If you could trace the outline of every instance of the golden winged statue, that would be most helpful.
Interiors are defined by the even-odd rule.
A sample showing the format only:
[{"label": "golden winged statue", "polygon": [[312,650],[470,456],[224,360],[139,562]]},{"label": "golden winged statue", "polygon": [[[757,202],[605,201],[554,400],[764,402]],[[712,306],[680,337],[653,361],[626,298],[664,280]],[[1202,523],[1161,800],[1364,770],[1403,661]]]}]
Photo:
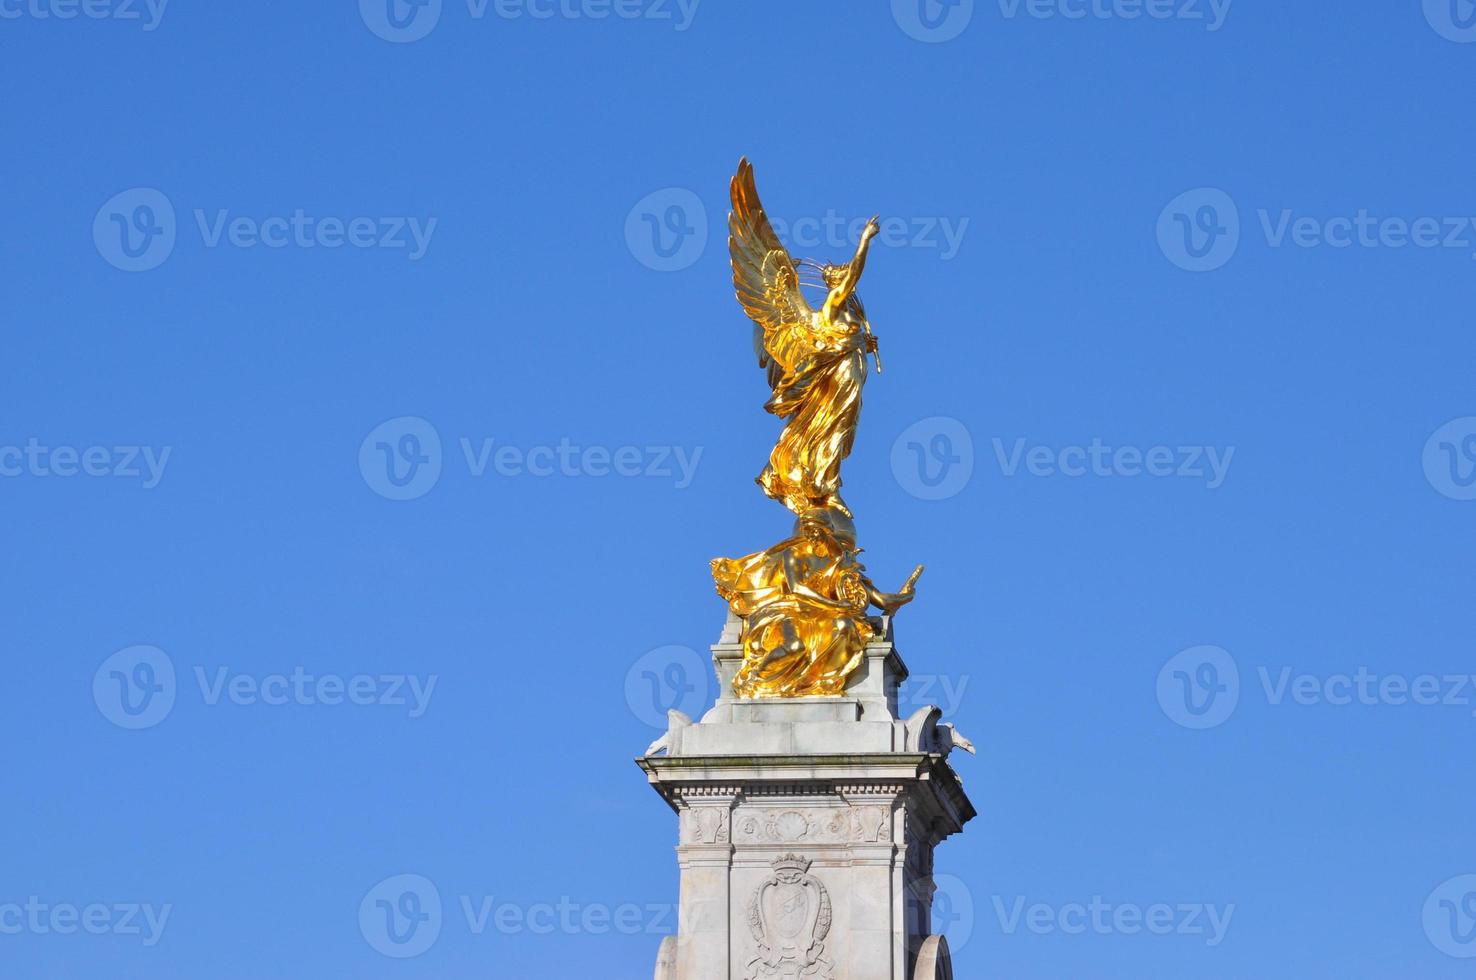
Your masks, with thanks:
[{"label": "golden winged statue", "polygon": [[[732,180],[729,247],[737,299],[754,323],[754,347],[773,393],[764,408],[786,422],[758,482],[765,492],[797,515],[791,536],[767,549],[739,559],[713,559],[712,568],[718,592],[743,621],[744,660],[733,682],[736,696],[746,698],[841,695],[878,626],[867,612],[872,604],[889,614],[912,600],[920,565],[897,594],[878,592],[859,561],[853,515],[841,497],[841,465],[852,449],[867,372],[866,353],[879,358],[877,344],[856,289],[878,226],[875,217],[866,224],[851,262],[840,266],[794,259],[779,241],[758,197],[752,165],[744,158]],[[818,309],[811,306],[801,286],[817,287],[825,292]],[[818,273],[816,282],[802,282],[801,269]]]}]

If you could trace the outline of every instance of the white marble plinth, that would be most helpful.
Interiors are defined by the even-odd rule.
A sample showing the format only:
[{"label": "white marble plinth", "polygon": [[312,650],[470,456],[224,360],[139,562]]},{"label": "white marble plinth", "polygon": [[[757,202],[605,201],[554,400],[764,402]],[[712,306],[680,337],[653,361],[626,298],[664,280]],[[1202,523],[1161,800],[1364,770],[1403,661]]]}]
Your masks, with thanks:
[{"label": "white marble plinth", "polygon": [[678,934],[664,941],[657,957],[656,980],[750,980],[791,977],[818,980],[933,980],[951,976],[945,940],[930,933],[934,847],[976,814],[947,760],[956,738],[936,707],[923,708],[904,720],[897,713],[897,687],[908,673],[892,642],[891,624],[885,617],[844,697],[755,700],[732,698],[731,680],[741,660],[738,620],[731,618],[712,654],[722,695],[698,723],[672,711],[668,732],[637,762],[679,818],[680,909]]}]

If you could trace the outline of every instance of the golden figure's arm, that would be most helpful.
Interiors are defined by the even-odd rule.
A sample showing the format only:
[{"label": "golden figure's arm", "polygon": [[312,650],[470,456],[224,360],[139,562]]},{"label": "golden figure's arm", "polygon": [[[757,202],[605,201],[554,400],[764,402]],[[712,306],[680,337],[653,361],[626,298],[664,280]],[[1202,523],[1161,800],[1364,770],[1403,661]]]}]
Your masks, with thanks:
[{"label": "golden figure's arm", "polygon": [[854,292],[864,269],[870,242],[879,232],[877,218],[873,217],[863,230],[855,256],[847,266],[840,282],[830,290],[823,308],[823,316],[827,324],[834,324],[837,314]]},{"label": "golden figure's arm", "polygon": [[873,586],[869,589],[871,602],[888,614],[892,614],[915,598],[915,585],[923,570],[923,566],[919,564],[898,593],[884,593],[877,590]]}]

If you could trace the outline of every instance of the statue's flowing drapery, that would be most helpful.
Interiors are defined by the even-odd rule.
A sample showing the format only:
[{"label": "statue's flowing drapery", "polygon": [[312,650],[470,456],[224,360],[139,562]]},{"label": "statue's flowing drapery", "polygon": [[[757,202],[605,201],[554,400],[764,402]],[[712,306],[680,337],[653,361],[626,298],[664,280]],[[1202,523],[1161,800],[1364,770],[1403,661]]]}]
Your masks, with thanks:
[{"label": "statue's flowing drapery", "polygon": [[[839,502],[841,464],[851,450],[860,413],[862,390],[867,375],[863,351],[846,336],[833,338],[846,346],[820,351],[801,361],[794,372],[787,373],[764,408],[788,421],[758,481],[768,495],[800,514],[813,501]],[[821,343],[831,340],[822,336]]]}]

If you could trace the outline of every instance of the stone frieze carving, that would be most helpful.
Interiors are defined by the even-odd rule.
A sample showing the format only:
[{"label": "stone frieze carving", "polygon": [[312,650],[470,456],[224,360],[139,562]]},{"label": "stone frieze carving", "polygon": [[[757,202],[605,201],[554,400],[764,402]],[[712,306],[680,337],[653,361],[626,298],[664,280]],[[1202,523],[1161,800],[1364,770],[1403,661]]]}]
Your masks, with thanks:
[{"label": "stone frieze carving", "polygon": [[889,807],[877,805],[855,807],[851,811],[852,839],[856,841],[876,843],[891,840],[891,811]]},{"label": "stone frieze carving", "polygon": [[741,843],[767,843],[790,844],[799,842],[832,844],[866,842],[889,842],[892,837],[892,810],[879,804],[853,807],[740,809],[734,818],[734,841]]},{"label": "stone frieze carving", "polygon": [[728,843],[730,838],[730,810],[726,807],[704,806],[685,810],[682,814],[682,840],[687,843],[709,844]]}]

